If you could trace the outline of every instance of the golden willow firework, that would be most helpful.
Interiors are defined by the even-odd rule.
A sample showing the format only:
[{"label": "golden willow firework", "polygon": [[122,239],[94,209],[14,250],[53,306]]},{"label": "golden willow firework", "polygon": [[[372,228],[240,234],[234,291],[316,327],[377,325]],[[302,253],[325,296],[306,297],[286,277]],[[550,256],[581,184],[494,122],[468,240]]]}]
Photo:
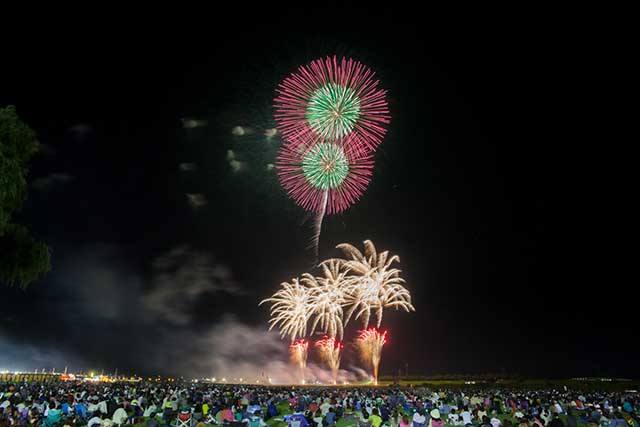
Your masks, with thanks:
[{"label": "golden willow firework", "polygon": [[341,267],[341,263],[336,260],[329,260],[320,264],[324,274],[324,277],[315,277],[307,273],[302,276],[301,282],[308,286],[311,294],[309,301],[310,317],[314,319],[311,328],[310,335],[313,335],[318,327],[322,332],[334,338],[337,337],[342,341],[344,332],[343,317],[343,307],[346,302],[345,296],[346,272]]},{"label": "golden willow firework", "polygon": [[333,385],[337,384],[337,377],[340,364],[342,344],[333,337],[329,337],[325,336],[322,340],[317,341],[315,344],[322,360],[325,361],[331,370]]},{"label": "golden willow firework", "polygon": [[298,366],[300,375],[300,380],[301,384],[305,384],[305,370],[307,361],[308,353],[308,341],[300,339],[291,344],[289,348],[290,353],[292,361]]},{"label": "golden willow firework", "polygon": [[292,343],[299,337],[302,338],[307,335],[307,324],[309,317],[309,311],[311,294],[308,287],[302,285],[297,278],[290,283],[281,283],[282,288],[278,291],[270,298],[261,301],[259,305],[268,302],[273,303],[270,310],[271,318],[269,321],[270,326],[269,330],[272,330],[275,326],[279,326],[281,337],[289,336]]},{"label": "golden willow firework", "polygon": [[365,329],[369,324],[370,317],[373,311],[377,319],[377,327],[380,327],[383,315],[383,309],[388,308],[402,309],[408,312],[416,311],[411,302],[410,292],[402,285],[406,282],[400,276],[401,270],[391,267],[392,263],[401,261],[397,255],[389,256],[389,252],[385,251],[378,254],[372,241],[366,240],[364,244],[364,255],[354,246],[346,243],[338,245],[337,248],[342,250],[349,259],[341,260],[343,270],[348,272],[343,287],[345,291],[345,306],[349,307],[346,318],[345,325],[355,313],[355,319],[361,318]]},{"label": "golden willow firework", "polygon": [[381,332],[374,328],[369,328],[360,332],[357,342],[363,361],[373,367],[374,384],[378,386],[378,370],[381,358],[383,346],[386,342],[387,331]]},{"label": "golden willow firework", "polygon": [[342,339],[345,328],[351,318],[361,319],[364,327],[368,327],[372,312],[375,316],[377,328],[381,325],[384,308],[400,309],[410,312],[416,310],[411,302],[410,292],[402,285],[406,282],[400,276],[401,270],[392,267],[392,263],[401,261],[397,255],[390,256],[388,250],[378,254],[372,241],[366,240],[364,244],[364,255],[354,246],[346,243],[336,246],[346,254],[346,259],[329,259],[320,264],[324,276],[318,277],[305,272],[300,279],[293,279],[291,283],[281,283],[282,288],[270,298],[263,300],[260,304],[271,302],[270,330],[279,325],[281,337],[289,336],[292,342],[307,335],[309,321],[313,321],[310,330],[311,335],[318,330],[332,337]]},{"label": "golden willow firework", "polygon": [[[289,336],[292,343],[290,349],[293,359],[300,369],[300,377],[304,379],[308,342],[303,339],[307,334],[312,335],[317,331],[327,335],[315,344],[322,358],[331,369],[335,382],[339,368],[341,344],[345,329],[351,318],[361,320],[367,329],[373,313],[378,328],[381,324],[384,309],[389,308],[401,309],[408,312],[414,311],[410,293],[403,285],[405,281],[400,277],[401,270],[392,267],[393,263],[401,261],[397,255],[391,256],[388,251],[377,252],[373,242],[367,239],[364,243],[364,255],[355,246],[345,243],[337,246],[345,255],[344,259],[339,258],[326,260],[319,265],[323,274],[318,276],[307,273],[289,283],[282,283],[281,288],[270,298],[263,300],[260,304],[271,302],[270,330],[278,325],[281,337]],[[377,384],[378,368],[386,335],[373,328],[362,330],[357,342],[364,360],[373,367],[374,377]]]}]

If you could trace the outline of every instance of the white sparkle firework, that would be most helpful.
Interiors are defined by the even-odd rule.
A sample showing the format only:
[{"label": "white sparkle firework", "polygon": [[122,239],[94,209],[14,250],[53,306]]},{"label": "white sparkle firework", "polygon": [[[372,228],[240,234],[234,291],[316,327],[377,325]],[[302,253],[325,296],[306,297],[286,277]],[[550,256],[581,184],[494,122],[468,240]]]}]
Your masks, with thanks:
[{"label": "white sparkle firework", "polygon": [[259,306],[266,302],[273,302],[270,310],[271,318],[269,321],[271,331],[278,324],[281,337],[290,336],[292,344],[298,337],[303,338],[307,333],[307,322],[309,318],[310,310],[310,295],[309,288],[301,284],[299,280],[296,278],[289,283],[285,282],[281,284],[282,288],[271,297],[260,302]]},{"label": "white sparkle firework", "polygon": [[345,294],[345,285],[349,282],[346,280],[346,271],[340,267],[342,263],[338,260],[332,260],[324,261],[321,265],[324,275],[323,277],[315,277],[307,273],[302,276],[301,282],[308,286],[311,294],[309,302],[310,306],[310,314],[313,320],[310,333],[312,335],[318,327],[321,331],[333,338],[338,337],[342,340],[344,331],[343,316],[343,307],[346,303]]},{"label": "white sparkle firework", "polygon": [[342,250],[349,259],[342,261],[342,268],[349,273],[344,284],[345,294],[345,305],[350,307],[346,314],[345,325],[355,313],[355,319],[362,318],[363,326],[367,327],[373,311],[377,319],[377,328],[381,324],[384,308],[402,309],[408,312],[415,310],[411,302],[410,292],[402,285],[406,282],[400,276],[401,270],[391,267],[392,263],[401,261],[397,255],[389,257],[389,252],[385,251],[378,254],[374,245],[370,240],[365,240],[364,245],[365,251],[364,255],[355,247],[349,244],[341,244],[336,247]]}]

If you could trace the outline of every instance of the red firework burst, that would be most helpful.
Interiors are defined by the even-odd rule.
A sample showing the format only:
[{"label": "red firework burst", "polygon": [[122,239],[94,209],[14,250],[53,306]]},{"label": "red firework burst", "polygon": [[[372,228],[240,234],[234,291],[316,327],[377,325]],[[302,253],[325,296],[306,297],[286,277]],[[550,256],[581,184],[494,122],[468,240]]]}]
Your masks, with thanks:
[{"label": "red firework burst", "polygon": [[371,179],[374,163],[371,155],[359,155],[352,146],[321,142],[311,146],[290,144],[285,144],[281,147],[276,163],[276,167],[279,179],[282,186],[297,204],[306,210],[320,213],[321,215],[338,213],[345,210],[359,199],[366,189]]},{"label": "red firework burst", "polygon": [[333,58],[317,59],[299,69],[281,82],[277,89],[277,96],[274,101],[276,119],[280,133],[287,142],[294,145],[303,144],[310,146],[317,142],[331,142],[348,140],[359,153],[374,151],[381,142],[386,132],[386,127],[391,120],[386,99],[386,91],[378,87],[379,82],[372,71],[361,63],[352,59],[343,58],[339,60],[334,56]]}]

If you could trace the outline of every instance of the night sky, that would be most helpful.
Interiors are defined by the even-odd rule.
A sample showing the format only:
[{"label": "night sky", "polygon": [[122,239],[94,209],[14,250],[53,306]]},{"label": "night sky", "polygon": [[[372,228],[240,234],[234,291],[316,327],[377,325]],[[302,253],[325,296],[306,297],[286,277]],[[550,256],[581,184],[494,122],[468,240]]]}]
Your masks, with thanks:
[{"label": "night sky", "polygon": [[[315,257],[306,249],[312,230],[306,214],[286,197],[269,165],[274,162],[279,138],[267,139],[262,132],[275,126],[271,104],[277,83],[301,64],[328,54],[349,55],[374,69],[387,93],[392,119],[388,134],[377,153],[374,178],[361,200],[346,212],[326,219],[320,243],[320,257],[338,256],[335,245],[346,241],[361,247],[365,238],[401,257],[400,267],[414,300],[416,313],[385,311],[383,324],[391,331],[381,368],[382,373],[437,374],[499,372],[551,378],[584,375],[640,376],[638,365],[627,363],[638,317],[624,301],[633,281],[621,280],[606,265],[611,256],[598,220],[602,199],[589,191],[598,184],[583,155],[595,133],[587,113],[589,98],[581,89],[589,78],[577,72],[575,42],[541,33],[533,26],[458,23],[435,32],[425,23],[392,13],[379,13],[363,25],[322,26],[317,33],[282,24],[293,17],[240,27],[215,25],[195,31],[124,31],[105,37],[87,28],[16,45],[0,85],[0,106],[15,104],[20,117],[34,129],[44,149],[32,161],[29,198],[16,220],[29,226],[35,236],[52,246],[53,271],[26,291],[0,287],[0,369],[71,368],[170,374],[209,375],[245,363],[249,370],[284,356],[286,345],[264,332],[269,310],[256,304],[276,290],[278,284],[311,269]],[[342,367],[359,363],[348,350]],[[249,130],[243,137],[231,133],[235,125]],[[206,126],[188,127],[192,119],[206,121]],[[242,166],[237,172],[232,166],[229,151]],[[356,326],[351,323],[346,336],[354,337]]]}]

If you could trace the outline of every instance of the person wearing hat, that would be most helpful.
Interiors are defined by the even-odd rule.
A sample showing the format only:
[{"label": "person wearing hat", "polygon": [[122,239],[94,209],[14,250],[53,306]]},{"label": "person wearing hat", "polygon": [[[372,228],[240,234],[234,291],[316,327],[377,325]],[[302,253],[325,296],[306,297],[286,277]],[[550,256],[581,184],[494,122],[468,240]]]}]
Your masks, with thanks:
[{"label": "person wearing hat", "polygon": [[432,427],[444,427],[444,422],[441,418],[439,410],[436,408],[437,409],[432,409],[429,414],[430,416],[429,426]]}]

